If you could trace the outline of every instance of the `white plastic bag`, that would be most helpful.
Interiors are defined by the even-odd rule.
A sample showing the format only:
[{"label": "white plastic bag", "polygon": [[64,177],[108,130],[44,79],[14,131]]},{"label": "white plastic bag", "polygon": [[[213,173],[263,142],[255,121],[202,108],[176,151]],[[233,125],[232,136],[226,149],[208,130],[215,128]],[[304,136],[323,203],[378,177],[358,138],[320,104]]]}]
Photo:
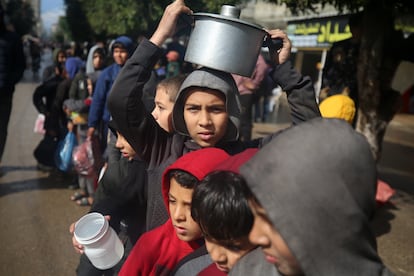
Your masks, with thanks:
[{"label": "white plastic bag", "polygon": [[45,133],[44,124],[45,120],[45,116],[46,115],[39,113],[35,121],[34,128],[34,133],[36,133],[44,135]]}]

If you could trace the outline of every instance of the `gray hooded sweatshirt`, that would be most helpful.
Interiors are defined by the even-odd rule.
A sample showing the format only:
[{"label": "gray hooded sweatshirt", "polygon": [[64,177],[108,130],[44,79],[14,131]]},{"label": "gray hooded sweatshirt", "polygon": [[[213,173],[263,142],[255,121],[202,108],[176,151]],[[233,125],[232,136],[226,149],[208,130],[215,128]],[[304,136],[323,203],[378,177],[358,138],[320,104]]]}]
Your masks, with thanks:
[{"label": "gray hooded sweatshirt", "polygon": [[[354,131],[350,125],[342,120],[317,118],[286,130],[268,144],[241,168],[241,173],[246,179],[250,188],[266,211],[272,224],[276,227],[298,261],[305,275],[390,275],[377,254],[375,237],[368,222],[375,210],[376,176],[376,165],[365,137]],[[251,275],[247,270],[243,275]]]}]

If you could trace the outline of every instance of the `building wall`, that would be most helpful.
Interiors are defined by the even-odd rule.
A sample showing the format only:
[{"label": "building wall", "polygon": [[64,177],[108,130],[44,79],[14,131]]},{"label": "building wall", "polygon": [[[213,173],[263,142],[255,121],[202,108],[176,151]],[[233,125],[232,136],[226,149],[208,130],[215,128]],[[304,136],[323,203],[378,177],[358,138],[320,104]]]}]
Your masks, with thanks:
[{"label": "building wall", "polygon": [[261,0],[256,1],[252,0],[247,3],[242,9],[240,18],[244,20],[258,24],[268,29],[281,28],[283,29],[287,27],[287,22],[292,20],[307,19],[331,16],[338,15],[338,11],[331,5],[325,5],[322,9],[322,5],[315,5],[315,13],[311,12],[301,13],[297,15],[292,15],[291,11],[287,8],[285,4],[278,5]]},{"label": "building wall", "polygon": [[40,37],[42,28],[41,15],[41,0],[29,0],[29,1],[31,4],[34,11],[34,15],[36,23],[35,31],[38,36]]}]

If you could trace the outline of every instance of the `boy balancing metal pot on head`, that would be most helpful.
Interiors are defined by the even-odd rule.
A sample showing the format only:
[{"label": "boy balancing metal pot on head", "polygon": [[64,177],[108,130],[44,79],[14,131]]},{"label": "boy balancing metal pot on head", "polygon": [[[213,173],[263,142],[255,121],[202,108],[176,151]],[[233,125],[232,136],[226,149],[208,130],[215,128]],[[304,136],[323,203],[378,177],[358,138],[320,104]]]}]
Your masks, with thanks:
[{"label": "boy balancing metal pot on head", "polygon": [[[174,34],[178,16],[182,13],[192,13],[182,0],[177,0],[167,7],[156,31],[148,41],[144,39],[118,75],[108,99],[108,107],[114,120],[119,124],[120,130],[139,155],[148,165],[148,195],[147,230],[151,229],[162,224],[169,218],[161,196],[161,176],[165,168],[181,156],[191,151],[206,147],[218,147],[230,154],[235,154],[251,147],[260,147],[269,141],[272,137],[252,141],[248,143],[243,143],[238,140],[239,128],[240,107],[238,97],[238,90],[230,73],[206,68],[201,68],[194,71],[188,76],[181,87],[174,107],[172,120],[174,125],[175,133],[168,133],[160,128],[150,113],[146,111],[142,99],[143,87],[156,63],[162,54],[161,47],[167,38]],[[283,47],[274,57],[277,66],[271,76],[287,93],[291,109],[292,123],[296,124],[321,115],[315,100],[313,86],[310,78],[302,76],[295,71],[288,60],[290,54],[291,44],[286,34],[279,30],[273,30],[269,32],[273,39],[277,37],[283,39]]]}]

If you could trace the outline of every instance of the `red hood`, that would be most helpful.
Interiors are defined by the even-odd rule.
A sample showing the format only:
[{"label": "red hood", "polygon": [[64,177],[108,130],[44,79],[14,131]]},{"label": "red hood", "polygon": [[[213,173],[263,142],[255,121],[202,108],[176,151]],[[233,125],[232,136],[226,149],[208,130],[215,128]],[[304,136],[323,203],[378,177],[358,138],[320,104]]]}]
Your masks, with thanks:
[{"label": "red hood", "polygon": [[236,173],[240,173],[239,168],[245,163],[260,149],[256,148],[249,148],[240,153],[237,154],[230,157],[216,166],[214,170],[226,171],[230,171]]},{"label": "red hood", "polygon": [[204,148],[186,154],[178,159],[164,171],[162,181],[162,192],[165,205],[166,203],[167,210],[169,210],[168,199],[168,195],[170,184],[168,177],[168,173],[172,170],[177,169],[185,171],[193,175],[199,180],[203,178],[209,173],[215,169],[217,165],[221,163],[225,160],[229,158],[229,156],[224,150],[217,148]]}]

